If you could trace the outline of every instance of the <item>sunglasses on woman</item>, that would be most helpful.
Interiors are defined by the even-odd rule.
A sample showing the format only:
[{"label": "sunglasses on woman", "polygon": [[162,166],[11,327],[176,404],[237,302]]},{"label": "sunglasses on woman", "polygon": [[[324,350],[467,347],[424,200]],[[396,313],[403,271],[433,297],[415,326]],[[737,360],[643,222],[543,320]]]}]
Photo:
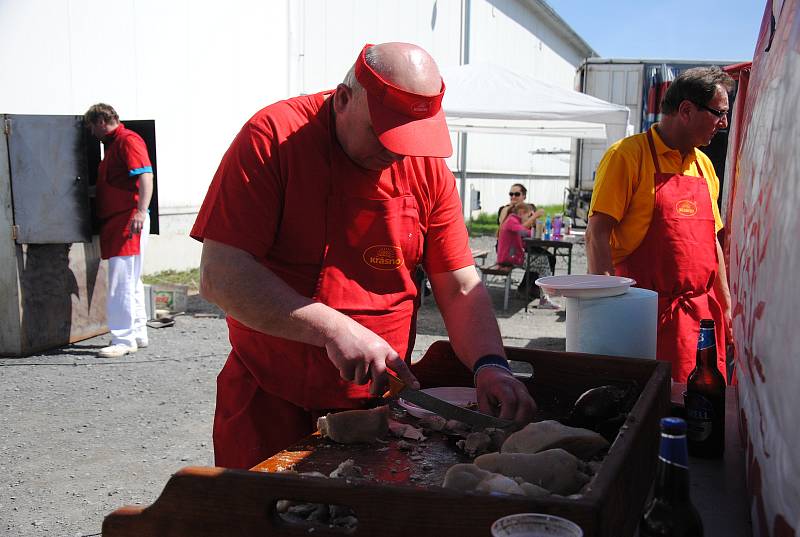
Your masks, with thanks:
[{"label": "sunglasses on woman", "polygon": [[509,196],[512,197],[518,197],[522,195],[522,193],[520,192],[509,192]]}]

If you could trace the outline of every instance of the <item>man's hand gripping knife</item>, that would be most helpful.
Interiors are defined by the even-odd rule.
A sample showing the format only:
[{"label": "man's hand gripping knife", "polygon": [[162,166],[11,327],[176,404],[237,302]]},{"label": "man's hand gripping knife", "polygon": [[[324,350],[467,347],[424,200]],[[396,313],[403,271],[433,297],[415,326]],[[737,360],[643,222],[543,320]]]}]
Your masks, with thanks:
[{"label": "man's hand gripping knife", "polygon": [[526,386],[519,380],[514,377],[507,359],[498,355],[487,355],[478,359],[473,366],[474,383],[477,390],[479,408],[482,412],[496,416],[500,418],[513,421],[519,426],[523,426],[531,422],[536,411],[537,407]]},{"label": "man's hand gripping knife", "polygon": [[383,338],[346,316],[342,316],[334,335],[326,342],[325,347],[328,357],[340,373],[342,379],[362,385],[372,380],[369,393],[373,396],[379,396],[384,393],[388,384],[387,368],[395,373],[406,385],[419,389],[419,383],[405,362],[399,355]]}]

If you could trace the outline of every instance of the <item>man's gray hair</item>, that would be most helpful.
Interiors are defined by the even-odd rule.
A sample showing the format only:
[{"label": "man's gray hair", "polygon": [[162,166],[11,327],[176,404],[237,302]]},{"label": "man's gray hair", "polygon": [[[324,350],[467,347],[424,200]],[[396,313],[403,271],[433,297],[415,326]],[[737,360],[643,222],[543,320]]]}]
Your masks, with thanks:
[{"label": "man's gray hair", "polygon": [[[390,74],[391,66],[382,61],[380,51],[373,46],[367,49],[365,56],[366,62],[370,67],[382,76]],[[343,84],[349,87],[357,94],[363,91],[363,88],[355,76],[355,63],[344,76]]]},{"label": "man's gray hair", "polygon": [[714,98],[718,85],[728,92],[732,91],[734,84],[733,78],[717,66],[709,67],[695,67],[682,72],[668,88],[663,99],[661,108],[664,114],[673,114],[677,111],[681,103],[685,100],[702,105],[706,105]]}]

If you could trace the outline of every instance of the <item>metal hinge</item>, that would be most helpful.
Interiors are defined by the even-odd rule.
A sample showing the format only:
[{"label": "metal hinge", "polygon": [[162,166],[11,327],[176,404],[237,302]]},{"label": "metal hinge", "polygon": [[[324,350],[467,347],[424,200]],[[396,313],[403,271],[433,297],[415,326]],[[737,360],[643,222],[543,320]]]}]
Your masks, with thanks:
[{"label": "metal hinge", "polygon": [[17,225],[13,225],[11,226],[12,236],[12,240],[15,240],[16,242],[19,232],[19,226]]},{"label": "metal hinge", "polygon": [[11,120],[9,119],[5,119],[4,122],[4,132],[7,137],[11,134]]}]

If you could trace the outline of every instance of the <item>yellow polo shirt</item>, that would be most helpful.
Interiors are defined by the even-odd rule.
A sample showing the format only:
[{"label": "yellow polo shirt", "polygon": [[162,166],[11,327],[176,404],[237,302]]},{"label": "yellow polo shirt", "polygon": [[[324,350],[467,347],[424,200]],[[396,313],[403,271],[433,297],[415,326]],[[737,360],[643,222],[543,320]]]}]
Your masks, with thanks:
[{"label": "yellow polo shirt", "polygon": [[[635,250],[645,237],[651,221],[654,205],[654,178],[655,168],[645,132],[618,141],[609,148],[600,162],[596,173],[589,215],[599,212],[604,213],[616,219],[619,223],[613,230],[610,238],[612,262],[616,265]],[[723,226],[718,210],[719,180],[709,158],[697,148],[683,160],[680,151],[667,147],[655,129],[651,127],[661,172],[695,176],[700,176],[698,165],[708,185],[717,233]]]}]

